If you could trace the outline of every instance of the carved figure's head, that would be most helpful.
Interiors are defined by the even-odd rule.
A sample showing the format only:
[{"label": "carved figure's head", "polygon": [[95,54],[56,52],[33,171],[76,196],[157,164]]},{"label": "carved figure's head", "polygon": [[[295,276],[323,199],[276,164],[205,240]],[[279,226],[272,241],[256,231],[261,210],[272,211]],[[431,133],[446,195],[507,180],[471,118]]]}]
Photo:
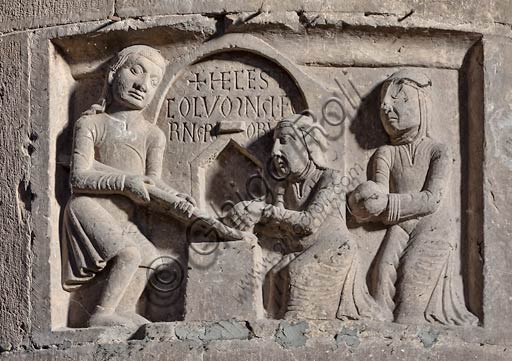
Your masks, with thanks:
[{"label": "carved figure's head", "polygon": [[381,91],[381,104],[380,111],[381,119],[384,129],[390,137],[392,144],[405,144],[427,135],[429,119],[428,118],[428,113],[430,106],[430,96],[429,91],[432,84],[430,80],[422,73],[416,70],[402,70],[395,73],[386,80],[383,85]]},{"label": "carved figure's head", "polygon": [[320,125],[314,124],[313,120],[310,116],[298,114],[295,114],[280,121],[274,131],[274,144],[272,150],[272,165],[278,177],[283,178],[290,176],[299,176],[305,172],[313,164],[317,167],[323,169],[327,169],[324,154],[327,148],[326,132]]},{"label": "carved figure's head", "polygon": [[112,64],[109,69],[102,95],[98,103],[92,106],[85,114],[99,113],[104,112],[109,105],[114,104],[126,109],[141,110],[145,108],[152,100],[164,74],[167,62],[157,49],[144,45],[133,45],[121,50],[113,60]]},{"label": "carved figure's head", "polygon": [[158,50],[144,45],[134,45],[121,50],[118,54],[115,62],[109,71],[107,80],[110,85],[111,91],[112,101],[129,109],[135,109],[140,110],[145,108],[152,100],[156,90],[162,79],[166,66],[166,62]]}]

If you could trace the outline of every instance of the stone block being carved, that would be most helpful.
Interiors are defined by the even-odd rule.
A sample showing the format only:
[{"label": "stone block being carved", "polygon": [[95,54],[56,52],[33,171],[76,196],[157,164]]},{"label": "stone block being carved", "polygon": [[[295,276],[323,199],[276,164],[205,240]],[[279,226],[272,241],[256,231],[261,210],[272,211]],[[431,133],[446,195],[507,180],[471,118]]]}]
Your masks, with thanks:
[{"label": "stone block being carved", "polygon": [[197,243],[191,243],[189,247],[188,276],[186,294],[185,320],[190,321],[238,319],[239,320],[252,320],[263,318],[262,286],[261,273],[257,271],[261,260],[261,251],[257,245],[242,241],[224,242],[215,244],[211,242]]}]

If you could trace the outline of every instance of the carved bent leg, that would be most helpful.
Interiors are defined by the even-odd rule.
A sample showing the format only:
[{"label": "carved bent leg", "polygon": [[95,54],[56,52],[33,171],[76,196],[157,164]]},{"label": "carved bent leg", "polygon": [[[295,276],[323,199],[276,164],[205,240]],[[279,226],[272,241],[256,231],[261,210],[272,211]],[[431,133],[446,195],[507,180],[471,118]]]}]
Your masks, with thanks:
[{"label": "carved bent leg", "polygon": [[117,313],[132,320],[135,325],[140,326],[150,322],[145,318],[137,313],[137,305],[140,298],[143,293],[145,288],[152,273],[150,267],[152,263],[158,256],[158,252],[155,246],[138,231],[135,229],[130,234],[136,240],[141,256],[141,260],[140,265],[136,271],[122,298],[119,303],[116,313]]},{"label": "carved bent leg", "polygon": [[406,247],[409,240],[409,234],[398,225],[394,225],[388,229],[382,244],[382,250],[378,260],[377,266],[375,270],[376,274],[375,281],[375,288],[374,297],[381,308],[383,314],[383,318],[387,321],[393,321],[393,311],[395,307],[394,299],[395,295],[395,284],[397,280],[397,273],[401,257]]},{"label": "carved bent leg", "polygon": [[132,280],[140,262],[140,251],[135,247],[127,247],[120,252],[116,257],[111,260],[111,265],[108,277],[106,279],[106,284],[95,312],[89,321],[89,326],[114,326],[118,325],[129,326],[133,326],[132,321],[116,312],[118,306],[125,291]]},{"label": "carved bent leg", "polygon": [[290,285],[290,293],[287,311],[285,315],[286,319],[296,318],[317,319],[335,319],[338,307],[343,284],[352,264],[357,250],[354,244],[348,240],[340,241],[319,240],[289,264]]},{"label": "carved bent leg", "polygon": [[431,235],[422,233],[412,236],[409,244],[403,254],[398,272],[396,301],[395,313],[395,321],[399,323],[416,324],[427,323],[426,312],[429,304],[440,277],[443,277],[446,266],[451,250],[451,246],[444,240],[438,240],[432,239]]},{"label": "carved bent leg", "polygon": [[135,326],[131,320],[116,313],[117,308],[141,262],[141,254],[135,242],[125,231],[122,223],[101,206],[95,198],[84,196],[79,196],[71,199],[68,206],[70,222],[78,235],[76,241],[83,250],[83,254],[94,254],[109,265],[100,272],[107,272],[106,283],[97,306],[89,321],[89,326]]}]

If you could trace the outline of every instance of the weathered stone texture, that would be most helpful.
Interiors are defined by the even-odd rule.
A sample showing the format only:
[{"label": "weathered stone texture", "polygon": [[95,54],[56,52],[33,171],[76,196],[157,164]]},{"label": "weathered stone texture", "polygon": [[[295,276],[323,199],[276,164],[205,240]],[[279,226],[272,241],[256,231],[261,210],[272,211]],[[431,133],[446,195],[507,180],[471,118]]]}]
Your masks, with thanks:
[{"label": "weathered stone texture", "polygon": [[117,0],[116,5],[116,13],[123,17],[170,14],[203,13],[219,14],[237,12],[250,12],[287,11],[363,13],[368,16],[378,16],[382,17],[395,16],[402,19],[409,18],[419,20],[426,18],[434,18],[449,19],[459,22],[488,22],[497,21],[510,24],[510,17],[505,15],[512,12],[512,6],[508,0],[498,0],[487,2],[483,2],[476,0],[452,1],[446,0],[438,1],[392,0],[381,2],[376,2],[368,0],[360,1],[355,0],[347,1],[338,1],[334,0],[324,1],[317,0],[311,1],[299,1],[287,0],[276,2],[246,1],[242,0],[233,1],[223,0],[198,2],[173,0],[166,1],[154,0]]},{"label": "weathered stone texture", "polygon": [[103,360],[127,361],[132,360],[143,361],[147,360],[214,361],[235,361],[242,360],[253,361],[316,360],[326,361],[349,360],[407,361],[412,360],[424,361],[437,360],[464,361],[470,360],[501,361],[509,361],[512,353],[504,347],[487,345],[467,345],[463,348],[447,344],[437,344],[427,347],[418,339],[399,342],[390,339],[373,339],[362,339],[359,344],[336,344],[333,340],[313,341],[302,347],[284,348],[274,341],[257,339],[249,340],[213,341],[209,343],[174,341],[153,342],[143,341],[132,341],[127,344],[106,344],[56,347],[44,350],[29,352],[6,353],[0,356],[0,360],[26,361],[33,360],[43,361],[78,360],[82,361]]},{"label": "weathered stone texture", "polygon": [[484,214],[484,278],[485,282],[484,299],[484,324],[497,332],[503,338],[510,338],[510,325],[512,321],[512,304],[511,300],[512,286],[509,275],[512,258],[512,204],[510,200],[510,177],[512,170],[512,75],[510,67],[510,60],[512,56],[512,42],[508,39],[497,37],[486,37],[484,41],[484,62],[485,128],[483,188]]},{"label": "weathered stone texture", "polygon": [[27,35],[4,36],[0,38],[0,54],[2,54],[2,62],[0,67],[0,143],[2,150],[0,154],[0,204],[1,208],[0,227],[0,271],[1,275],[0,288],[0,350],[7,349],[19,343],[29,330],[29,297],[31,270],[29,255],[30,249],[31,231],[29,226],[31,201],[31,188],[29,171],[32,148],[30,144],[31,132],[28,117],[28,70]]},{"label": "weathered stone texture", "polygon": [[[46,0],[28,1],[0,0],[0,33],[17,32],[0,37],[0,360],[357,360],[512,360],[512,279],[512,204],[509,200],[512,159],[512,3],[508,0],[434,0],[421,2],[417,0],[283,1],[77,0]],[[239,122],[215,105],[233,95],[249,100],[269,95],[272,117],[268,131],[284,116],[285,102],[293,103],[289,113],[319,107],[327,95],[343,92],[338,104],[353,107],[354,118],[337,141],[335,169],[344,169],[348,177],[331,173],[333,189],[336,181],[363,182],[367,162],[378,141],[379,84],[400,67],[424,68],[429,81],[415,82],[418,87],[434,86],[434,136],[452,147],[454,176],[450,184],[456,194],[451,210],[457,234],[456,257],[463,267],[453,271],[466,293],[459,303],[475,314],[472,327],[446,327],[434,323],[417,327],[415,322],[393,323],[393,309],[387,321],[346,321],[355,315],[331,313],[343,321],[325,321],[326,316],[295,315],[282,322],[280,304],[290,305],[269,291],[269,284],[281,293],[291,278],[299,298],[324,300],[324,309],[339,305],[340,291],[331,299],[316,291],[301,292],[323,275],[330,284],[320,284],[323,294],[334,288],[331,275],[317,266],[320,252],[266,278],[276,256],[289,251],[282,246],[259,249],[240,241],[221,244],[217,252],[184,252],[189,236],[167,208],[159,217],[144,219],[146,230],[164,252],[163,261],[184,251],[179,288],[188,290],[178,306],[187,310],[183,321],[169,311],[171,303],[151,304],[158,296],[171,294],[169,289],[147,289],[144,307],[151,322],[140,328],[88,323],[99,328],[80,328],[67,317],[83,304],[63,292],[60,282],[62,212],[68,200],[69,156],[74,121],[98,96],[106,60],[122,47],[142,43],[155,47],[171,63],[161,80],[168,87],[158,93],[160,110],[155,110],[157,126],[168,133],[163,180],[193,197],[212,214],[229,202],[240,200],[238,209],[221,218],[242,229],[242,215],[255,224],[273,217],[281,222],[290,220],[262,201],[256,212],[260,220],[252,221],[239,191],[248,188],[245,176],[258,173],[277,141],[269,138],[259,113],[245,105],[245,118]],[[361,267],[365,276],[377,251],[381,228],[358,244],[364,263],[338,252],[340,262]],[[187,123],[192,116],[219,126],[216,146],[210,148],[207,132]],[[336,237],[344,232],[355,240],[366,231],[349,216],[349,230],[332,229]],[[281,99],[281,117],[274,116],[274,99]],[[137,270],[142,284],[151,279],[150,272]],[[365,277],[358,280],[360,294],[367,295]],[[307,142],[295,148],[308,151],[306,159],[314,159]],[[170,284],[175,280],[164,271],[161,283]],[[254,146],[246,140],[255,135],[264,140]],[[489,35],[506,28],[508,38]],[[259,87],[251,87],[253,74],[259,74]],[[420,299],[409,293],[408,302],[416,306]],[[296,222],[294,231],[310,226]],[[434,227],[452,227],[440,220]],[[161,193],[155,192],[150,195],[161,202]],[[423,323],[424,309],[415,314]],[[345,218],[332,221],[345,227]],[[346,281],[348,276],[338,274],[336,280]],[[334,252],[326,245],[325,258]],[[337,211],[344,217],[344,202]],[[320,233],[335,224],[319,227]],[[145,268],[155,267],[152,258]],[[205,112],[197,105],[202,98]],[[298,311],[311,311],[307,304]],[[128,305],[135,310],[136,298]],[[350,174],[357,166],[361,174]]]},{"label": "weathered stone texture", "polygon": [[61,0],[25,1],[17,1],[5,0],[0,3],[0,32],[7,32],[19,29],[35,28],[77,22],[104,19],[113,14],[113,8],[114,0],[71,0],[73,1]]},{"label": "weathered stone texture", "polygon": [[155,0],[96,0],[92,1],[80,0],[66,1],[62,0],[23,1],[5,0],[0,3],[0,32],[5,32],[79,22],[105,19],[113,15],[124,18],[154,15],[183,14],[197,14],[201,13],[216,14],[246,12],[263,12],[274,11],[360,13],[370,17],[395,17],[399,19],[422,20],[426,18],[439,19],[448,19],[458,22],[486,22],[511,25],[512,4],[506,0],[495,0],[488,2],[482,2],[477,0],[421,2],[413,0],[389,0],[384,2],[362,1],[319,1],[298,1],[288,0],[277,2],[264,2],[240,0],[234,1],[221,0],[200,2],[172,0],[167,1]]}]

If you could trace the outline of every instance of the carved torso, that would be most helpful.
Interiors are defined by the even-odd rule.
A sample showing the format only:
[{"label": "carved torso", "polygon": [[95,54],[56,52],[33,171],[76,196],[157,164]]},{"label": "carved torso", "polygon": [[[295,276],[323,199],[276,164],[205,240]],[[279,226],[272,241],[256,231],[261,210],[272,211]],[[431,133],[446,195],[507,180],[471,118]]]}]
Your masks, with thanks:
[{"label": "carved torso", "polygon": [[[390,170],[389,185],[389,191],[392,193],[403,193],[418,192],[422,190],[428,175],[430,165],[433,158],[446,155],[447,150],[445,146],[425,137],[414,143],[392,146],[384,146],[378,150],[377,157],[381,159],[387,163]],[[431,176],[437,176],[432,173]]]},{"label": "carved torso", "polygon": [[292,210],[297,210],[302,211],[311,201],[317,187],[317,183],[324,173],[320,170],[315,168],[312,173],[306,179],[294,182],[289,182],[286,189],[285,196],[285,208]]},{"label": "carved torso", "polygon": [[84,126],[87,127],[94,142],[94,156],[95,160],[103,164],[123,171],[123,173],[130,173],[136,175],[142,175],[146,174],[147,153],[149,145],[158,141],[160,131],[155,126],[150,124],[142,118],[137,122],[128,123],[117,119],[105,113],[90,116],[83,120]]}]

